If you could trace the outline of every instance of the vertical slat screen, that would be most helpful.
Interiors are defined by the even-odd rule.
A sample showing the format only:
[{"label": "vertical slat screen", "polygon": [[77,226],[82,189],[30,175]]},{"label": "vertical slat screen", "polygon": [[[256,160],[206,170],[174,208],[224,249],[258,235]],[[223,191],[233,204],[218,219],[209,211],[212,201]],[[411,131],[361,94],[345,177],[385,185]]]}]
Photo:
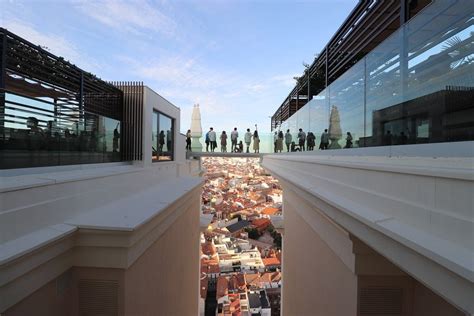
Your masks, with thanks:
[{"label": "vertical slat screen", "polygon": [[143,127],[144,87],[143,82],[111,82],[123,92],[123,124],[122,131],[123,139],[122,148],[123,160],[131,161],[132,160],[142,160],[142,137]]}]

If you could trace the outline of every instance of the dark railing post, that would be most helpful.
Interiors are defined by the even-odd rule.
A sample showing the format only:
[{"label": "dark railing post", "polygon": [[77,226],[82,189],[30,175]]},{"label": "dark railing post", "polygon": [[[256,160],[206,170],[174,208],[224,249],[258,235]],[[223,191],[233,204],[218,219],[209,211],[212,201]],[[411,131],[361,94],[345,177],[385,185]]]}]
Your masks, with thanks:
[{"label": "dark railing post", "polygon": [[83,71],[81,71],[80,76],[80,80],[79,99],[79,120],[83,119],[84,129],[85,131],[86,129],[86,121],[84,111],[84,88],[83,90],[84,84],[84,75]]},{"label": "dark railing post", "polygon": [[307,84],[308,85],[307,94],[307,102],[308,102],[312,99],[311,92],[311,77],[309,71],[309,69],[307,75],[308,79]]},{"label": "dark railing post", "polygon": [[[408,79],[409,75],[408,62],[408,47],[407,28],[406,23],[409,19],[409,15],[408,0],[400,0],[400,43],[399,53],[400,55],[400,98],[398,102],[403,104],[406,100],[406,96],[408,88]],[[408,129],[408,120],[404,119],[403,121],[403,129],[404,131]]]},{"label": "dark railing post", "polygon": [[328,47],[327,45],[325,52],[325,88],[329,87],[328,86]]},{"label": "dark railing post", "polygon": [[0,29],[1,34],[2,38],[1,37],[2,45],[2,49],[0,53],[0,127],[2,135],[2,141],[5,141],[5,131],[4,127],[5,121],[5,114],[6,84],[6,80],[7,46],[7,38],[6,34],[3,29]]},{"label": "dark railing post", "polygon": [[408,42],[406,28],[405,24],[408,20],[409,10],[408,12],[407,0],[400,0],[400,68],[401,100],[399,101],[403,102],[405,101],[405,97],[408,84],[407,79],[408,81]]}]

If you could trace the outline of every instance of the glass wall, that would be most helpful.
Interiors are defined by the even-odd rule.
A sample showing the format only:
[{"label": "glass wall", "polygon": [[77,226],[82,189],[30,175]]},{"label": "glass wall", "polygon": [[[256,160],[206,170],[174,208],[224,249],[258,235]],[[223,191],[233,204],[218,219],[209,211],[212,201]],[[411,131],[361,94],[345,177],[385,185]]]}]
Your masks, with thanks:
[{"label": "glass wall", "polygon": [[474,19],[471,14],[474,10],[474,0],[435,0],[411,20],[382,43],[280,126],[282,130],[290,129],[294,139],[300,127],[305,131],[316,131],[316,143],[320,142],[320,134],[325,129],[329,130],[330,148],[376,146],[474,140]]},{"label": "glass wall", "polygon": [[152,161],[169,161],[174,159],[174,120],[171,118],[155,110],[152,117]]},{"label": "glass wall", "polygon": [[117,88],[80,69],[61,58],[57,57],[10,32],[3,29],[0,32],[0,59],[1,65],[0,100],[0,169],[111,162],[121,160],[121,124],[123,105],[122,99],[123,93]]},{"label": "glass wall", "polygon": [[5,105],[0,127],[0,163],[1,169],[63,165],[112,162],[121,160],[120,149],[120,140],[121,126],[120,121],[80,110],[77,102],[70,99],[46,97],[34,98],[17,93],[7,92],[5,96]]}]

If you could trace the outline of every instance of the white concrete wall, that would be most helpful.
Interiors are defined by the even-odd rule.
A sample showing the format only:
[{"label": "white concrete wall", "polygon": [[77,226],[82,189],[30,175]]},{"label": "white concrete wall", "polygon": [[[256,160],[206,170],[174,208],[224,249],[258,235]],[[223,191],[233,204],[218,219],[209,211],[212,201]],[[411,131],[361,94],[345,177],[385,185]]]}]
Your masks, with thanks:
[{"label": "white concrete wall", "polygon": [[[263,166],[284,183],[284,204],[289,190],[296,192],[299,199],[311,203],[315,209],[319,209],[322,216],[342,227],[348,232],[358,238],[441,297],[460,310],[469,313],[474,313],[474,242],[474,198],[474,163],[473,154],[474,142],[464,142],[405,146],[391,146],[387,148],[365,148],[272,155],[263,156]],[[324,239],[327,246],[345,262],[351,262],[350,256],[344,255],[343,248],[337,246],[337,239],[330,237],[329,225],[318,225],[313,229]],[[288,213],[284,211],[284,238],[283,271],[285,271],[285,257],[292,251],[284,243],[292,234],[288,229]],[[309,225],[317,212],[307,210],[305,220]],[[295,211],[301,216],[305,215],[295,202]],[[307,241],[302,237],[294,239],[302,244]],[[284,293],[288,280],[284,274]]]},{"label": "white concrete wall", "polygon": [[[200,189],[201,179],[195,176],[196,161],[185,162],[182,170],[178,172],[179,163],[174,161],[154,164],[146,168],[132,165],[118,165],[87,168],[83,166],[73,170],[26,175],[15,177],[3,177],[0,198],[0,313],[42,287],[72,266],[126,269],[136,260],[172,225],[181,212],[194,205],[195,214],[199,214]],[[197,237],[190,247],[198,249],[199,224],[187,228]],[[187,262],[197,269],[193,272],[198,280],[198,259]],[[190,191],[194,197],[190,203]],[[184,201],[189,204],[185,207]]]}]

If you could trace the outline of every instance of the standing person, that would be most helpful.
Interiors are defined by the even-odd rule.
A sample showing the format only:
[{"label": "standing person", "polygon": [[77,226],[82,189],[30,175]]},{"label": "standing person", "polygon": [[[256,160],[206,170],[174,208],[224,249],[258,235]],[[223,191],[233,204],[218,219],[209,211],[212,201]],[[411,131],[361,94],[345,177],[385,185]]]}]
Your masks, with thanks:
[{"label": "standing person", "polygon": [[321,135],[321,141],[319,149],[324,150],[326,150],[328,148],[329,142],[329,135],[327,131],[327,129],[325,129],[323,133]]},{"label": "standing person", "polygon": [[237,146],[238,136],[239,136],[236,126],[233,131],[231,133],[231,152],[234,152]]},{"label": "standing person", "polygon": [[[118,129],[120,123],[117,123],[117,124],[113,132],[113,152],[118,152],[119,147],[119,143],[120,133]],[[65,131],[65,135],[66,139],[68,137]],[[67,128],[66,130],[68,133],[69,135],[69,131]]]},{"label": "standing person", "polygon": [[254,143],[253,144],[253,148],[255,153],[259,153],[259,145],[260,141],[259,137],[258,132],[259,131],[255,130],[253,135],[253,139]]},{"label": "standing person", "polygon": [[276,151],[281,153],[283,149],[283,143],[284,135],[282,131],[279,131],[276,143]]},{"label": "standing person", "polygon": [[346,144],[345,148],[352,148],[353,144],[353,138],[350,132],[347,132],[346,140]]},{"label": "standing person", "polygon": [[275,130],[273,139],[274,141],[274,153],[278,152],[277,151],[277,147],[278,133],[277,131],[276,131]]},{"label": "standing person", "polygon": [[308,151],[312,151],[314,150],[315,142],[315,137],[313,133],[312,132],[308,132],[307,139],[307,147]]},{"label": "standing person", "polygon": [[159,135],[159,154],[162,154],[163,153],[163,149],[165,142],[165,134],[163,130],[162,130]]},{"label": "standing person", "polygon": [[290,152],[290,146],[292,142],[292,136],[289,129],[287,129],[287,132],[285,134],[285,143],[287,148],[287,152]]},{"label": "standing person", "polygon": [[209,137],[209,132],[210,131],[206,132],[205,137],[206,148],[206,152],[210,151],[209,150],[209,146],[210,142]]},{"label": "standing person", "polygon": [[220,136],[221,146],[221,152],[228,152],[226,151],[227,141],[227,135],[225,131],[224,130]]},{"label": "standing person", "polygon": [[186,150],[189,151],[187,150],[191,151],[191,131],[189,128],[186,134]]},{"label": "standing person", "polygon": [[209,133],[209,139],[211,147],[211,152],[215,152],[214,151],[217,146],[217,140],[216,142],[217,137],[215,131],[214,132],[213,127],[211,127]]},{"label": "standing person", "polygon": [[244,140],[246,144],[247,148],[246,146],[246,153],[249,153],[249,148],[251,143],[252,133],[251,133],[249,128],[248,127],[247,131],[244,136]]},{"label": "standing person", "polygon": [[299,142],[299,146],[302,151],[305,151],[305,147],[306,135],[303,131],[301,127],[297,136]]}]

